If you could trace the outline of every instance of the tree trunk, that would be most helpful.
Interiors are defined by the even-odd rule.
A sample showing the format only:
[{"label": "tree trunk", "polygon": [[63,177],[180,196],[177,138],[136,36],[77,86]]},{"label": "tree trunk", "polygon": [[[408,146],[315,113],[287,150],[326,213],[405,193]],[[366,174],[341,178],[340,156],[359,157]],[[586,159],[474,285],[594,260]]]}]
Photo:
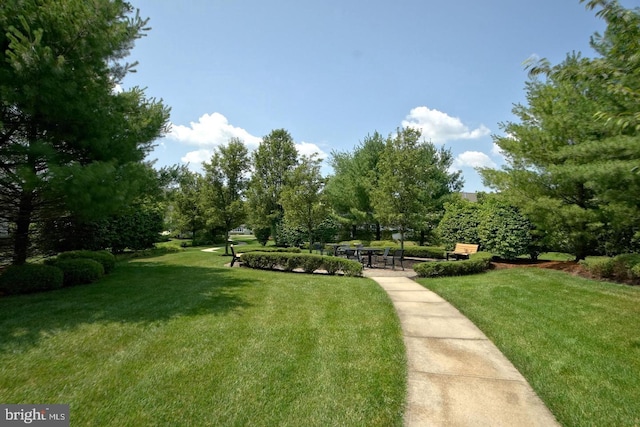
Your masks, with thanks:
[{"label": "tree trunk", "polygon": [[376,222],[376,240],[379,241],[381,240],[381,226],[379,222]]},{"label": "tree trunk", "polygon": [[230,236],[229,232],[225,227],[225,256],[228,256],[229,254],[229,236]]},{"label": "tree trunk", "polygon": [[16,221],[16,230],[14,238],[14,245],[13,264],[17,265],[21,265],[25,263],[27,258],[30,241],[29,231],[32,219],[34,193],[31,191],[23,191],[20,197],[19,209]]}]

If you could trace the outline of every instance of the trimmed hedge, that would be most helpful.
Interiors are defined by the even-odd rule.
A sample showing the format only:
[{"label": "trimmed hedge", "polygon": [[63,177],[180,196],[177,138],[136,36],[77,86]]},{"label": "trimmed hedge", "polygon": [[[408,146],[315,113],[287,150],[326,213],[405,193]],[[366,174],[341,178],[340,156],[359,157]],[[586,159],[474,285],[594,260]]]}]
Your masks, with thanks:
[{"label": "trimmed hedge", "polygon": [[58,255],[56,260],[77,259],[82,258],[86,259],[90,259],[99,262],[103,266],[105,275],[109,273],[115,268],[116,263],[116,259],[114,255],[109,252],[104,250],[100,251],[76,250],[78,251],[73,251],[63,252]]},{"label": "trimmed hedge", "polygon": [[488,270],[491,266],[492,254],[484,252],[479,252],[475,254],[472,254],[469,260],[451,261],[443,261],[420,263],[413,266],[414,271],[421,277],[429,278],[434,277],[457,276],[475,274]]},{"label": "trimmed hedge", "polygon": [[61,269],[53,266],[41,264],[26,264],[10,266],[0,275],[0,292],[9,295],[44,291],[63,288],[63,273]]},{"label": "trimmed hedge", "polygon": [[236,245],[235,248],[236,251],[241,253],[256,252],[262,252],[293,253],[302,253],[301,249],[297,247],[275,247],[273,246],[257,248],[252,248],[250,247],[246,249],[239,245]]},{"label": "trimmed hedge", "polygon": [[64,279],[63,282],[67,287],[93,283],[104,275],[104,268],[102,264],[92,259],[84,258],[70,258],[57,260],[53,265],[62,270]]},{"label": "trimmed hedge", "polygon": [[342,271],[345,276],[360,276],[362,273],[362,266],[359,262],[338,257],[316,255],[312,254],[277,252],[255,252],[244,252],[242,256],[242,265],[251,268],[272,270],[277,268],[289,271],[300,268],[307,273],[312,273],[317,270],[326,270],[330,275],[334,275],[338,271]]}]

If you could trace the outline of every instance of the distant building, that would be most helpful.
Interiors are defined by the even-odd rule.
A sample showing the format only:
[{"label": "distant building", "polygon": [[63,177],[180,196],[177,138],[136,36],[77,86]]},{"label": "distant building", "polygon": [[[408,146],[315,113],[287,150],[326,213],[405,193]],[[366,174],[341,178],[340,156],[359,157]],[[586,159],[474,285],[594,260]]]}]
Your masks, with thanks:
[{"label": "distant building", "polygon": [[248,228],[244,225],[241,225],[241,226],[230,231],[230,234],[234,234],[247,235],[253,234],[252,230]]},{"label": "distant building", "polygon": [[467,200],[471,202],[477,202],[477,193],[465,192],[460,192],[461,197],[465,200]]}]

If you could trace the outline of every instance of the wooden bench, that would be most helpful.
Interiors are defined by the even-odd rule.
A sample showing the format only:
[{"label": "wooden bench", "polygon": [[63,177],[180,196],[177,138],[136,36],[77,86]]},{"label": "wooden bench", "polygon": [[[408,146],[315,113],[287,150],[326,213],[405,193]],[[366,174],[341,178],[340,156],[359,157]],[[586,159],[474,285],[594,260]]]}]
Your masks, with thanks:
[{"label": "wooden bench", "polygon": [[230,245],[232,256],[232,260],[230,264],[230,267],[233,267],[236,261],[240,263],[241,261],[241,259],[242,253],[236,253],[234,247],[234,245]]},{"label": "wooden bench", "polygon": [[470,254],[476,253],[478,251],[479,245],[473,244],[469,244],[457,243],[453,251],[446,253],[446,258],[448,261],[450,256],[457,260],[464,259],[469,259]]}]

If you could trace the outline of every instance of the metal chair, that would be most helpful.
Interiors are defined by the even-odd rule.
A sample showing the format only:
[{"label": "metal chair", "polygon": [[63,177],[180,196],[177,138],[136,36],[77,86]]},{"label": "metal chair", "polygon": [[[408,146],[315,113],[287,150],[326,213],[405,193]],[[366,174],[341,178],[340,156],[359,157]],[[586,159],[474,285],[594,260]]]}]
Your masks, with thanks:
[{"label": "metal chair", "polygon": [[381,259],[382,268],[386,267],[387,260],[389,257],[390,248],[386,246],[383,253],[379,255],[376,255],[376,265],[379,265]]},{"label": "metal chair", "polygon": [[404,257],[404,250],[398,249],[393,251],[393,255],[389,256],[388,254],[385,260],[385,268],[388,262],[392,267],[392,269],[395,269],[395,265],[399,262],[399,263],[402,268],[403,271],[404,269],[403,263]]}]

